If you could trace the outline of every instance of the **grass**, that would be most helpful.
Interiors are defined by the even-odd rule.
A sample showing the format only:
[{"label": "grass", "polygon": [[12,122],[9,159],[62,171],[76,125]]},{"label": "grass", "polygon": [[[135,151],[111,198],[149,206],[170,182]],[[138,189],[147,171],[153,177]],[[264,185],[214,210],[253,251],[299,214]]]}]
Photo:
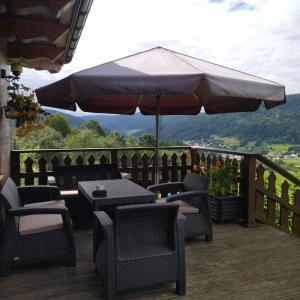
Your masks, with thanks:
[{"label": "grass", "polygon": [[299,145],[287,144],[267,144],[265,143],[263,144],[265,148],[270,154],[274,154],[276,155],[289,151],[290,148],[296,146],[296,147]]},{"label": "grass", "polygon": [[223,137],[215,135],[212,135],[213,138],[217,141],[224,143],[225,145],[234,146],[239,146],[240,144],[239,140],[237,138],[233,137]]}]

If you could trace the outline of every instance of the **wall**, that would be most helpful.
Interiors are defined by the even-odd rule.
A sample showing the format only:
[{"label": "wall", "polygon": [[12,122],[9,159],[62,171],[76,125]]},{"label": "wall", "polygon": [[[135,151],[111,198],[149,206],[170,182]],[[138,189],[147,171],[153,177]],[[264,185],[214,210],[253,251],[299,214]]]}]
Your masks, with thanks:
[{"label": "wall", "polygon": [[[8,98],[7,93],[7,88],[8,84],[5,80],[0,78],[0,174],[10,175],[10,126],[9,121],[5,117],[3,106],[5,106],[6,102]],[[6,45],[0,42],[0,69],[4,69],[8,70],[8,66],[5,63],[5,59]]]}]

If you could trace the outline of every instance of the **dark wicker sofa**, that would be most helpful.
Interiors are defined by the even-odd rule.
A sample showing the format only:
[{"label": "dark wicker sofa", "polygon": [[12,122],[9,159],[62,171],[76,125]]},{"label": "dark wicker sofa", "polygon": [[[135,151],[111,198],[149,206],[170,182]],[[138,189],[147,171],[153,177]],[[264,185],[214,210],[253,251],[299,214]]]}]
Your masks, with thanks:
[{"label": "dark wicker sofa", "polygon": [[17,187],[11,178],[7,178],[0,191],[0,203],[2,214],[2,223],[0,235],[0,275],[8,275],[11,266],[30,264],[55,261],[59,261],[69,266],[76,266],[76,254],[72,226],[68,211],[60,197],[60,193],[58,187],[44,186],[33,186]]},{"label": "dark wicker sofa", "polygon": [[94,213],[97,219],[94,231],[94,253],[96,260],[96,271],[102,282],[106,293],[107,299],[114,299],[118,292],[169,282],[176,282],[176,290],[179,295],[185,295],[185,260],[184,237],[184,217],[178,213],[178,205],[170,204],[138,204],[140,205],[121,206],[116,208],[114,218],[114,222],[104,211],[98,211]]}]

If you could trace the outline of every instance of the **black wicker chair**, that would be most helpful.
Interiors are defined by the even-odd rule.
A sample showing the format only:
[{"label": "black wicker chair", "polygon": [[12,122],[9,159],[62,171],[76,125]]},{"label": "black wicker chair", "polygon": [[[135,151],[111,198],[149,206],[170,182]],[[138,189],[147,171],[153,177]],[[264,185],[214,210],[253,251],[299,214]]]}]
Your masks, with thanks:
[{"label": "black wicker chair", "polygon": [[156,202],[173,202],[179,204],[179,211],[186,217],[185,228],[185,237],[188,238],[204,235],[206,241],[212,241],[213,237],[213,230],[210,207],[208,196],[208,185],[209,181],[208,178],[195,173],[188,173],[182,182],[176,182],[166,183],[149,186],[148,189],[153,192],[160,192],[163,196],[172,195]]},{"label": "black wicker chair", "polygon": [[186,284],[185,281],[185,260],[184,237],[184,216],[178,213],[178,205],[170,204],[156,205],[158,204],[142,204],[138,205],[123,206],[115,208],[114,223],[109,216],[103,211],[99,211],[95,212],[96,220],[94,231],[94,257],[96,260],[96,271],[103,283],[107,299],[114,299],[118,292],[169,282],[176,282],[176,290],[179,295],[185,295]]},{"label": "black wicker chair", "polygon": [[8,275],[11,266],[15,266],[29,264],[56,261],[60,261],[69,266],[76,266],[76,259],[75,246],[72,226],[67,208],[64,205],[64,201],[60,199],[59,188],[51,186],[33,186],[17,187],[11,178],[7,178],[0,191],[0,203],[2,214],[2,228],[0,234],[0,275]]}]

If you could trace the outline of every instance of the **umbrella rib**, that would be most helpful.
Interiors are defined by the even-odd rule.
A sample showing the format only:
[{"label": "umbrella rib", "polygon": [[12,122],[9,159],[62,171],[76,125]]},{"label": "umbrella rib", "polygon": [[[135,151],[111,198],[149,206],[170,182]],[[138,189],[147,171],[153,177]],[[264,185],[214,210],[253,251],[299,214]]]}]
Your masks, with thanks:
[{"label": "umbrella rib", "polygon": [[137,106],[139,106],[141,101],[143,97],[143,95],[141,94],[138,100]]},{"label": "umbrella rib", "polygon": [[[164,48],[163,49],[167,50],[172,54],[189,65],[201,72],[201,70],[196,67],[192,65],[183,58],[182,58],[177,55],[180,55],[194,59],[200,61],[217,66],[223,68],[239,73],[245,74],[245,75],[263,80],[280,86],[284,86],[279,83],[262,77],[255,75],[242,71],[232,68],[219,64],[215,63],[202,59],[197,58],[190,55],[183,54],[175,51]],[[204,72],[201,73],[205,74]]]},{"label": "umbrella rib", "polygon": [[175,56],[176,58],[182,61],[196,70],[201,72],[203,73],[200,69],[195,66],[184,59],[176,55],[179,54],[181,54],[174,51],[172,51],[168,49],[165,49],[169,51],[171,55]]}]

